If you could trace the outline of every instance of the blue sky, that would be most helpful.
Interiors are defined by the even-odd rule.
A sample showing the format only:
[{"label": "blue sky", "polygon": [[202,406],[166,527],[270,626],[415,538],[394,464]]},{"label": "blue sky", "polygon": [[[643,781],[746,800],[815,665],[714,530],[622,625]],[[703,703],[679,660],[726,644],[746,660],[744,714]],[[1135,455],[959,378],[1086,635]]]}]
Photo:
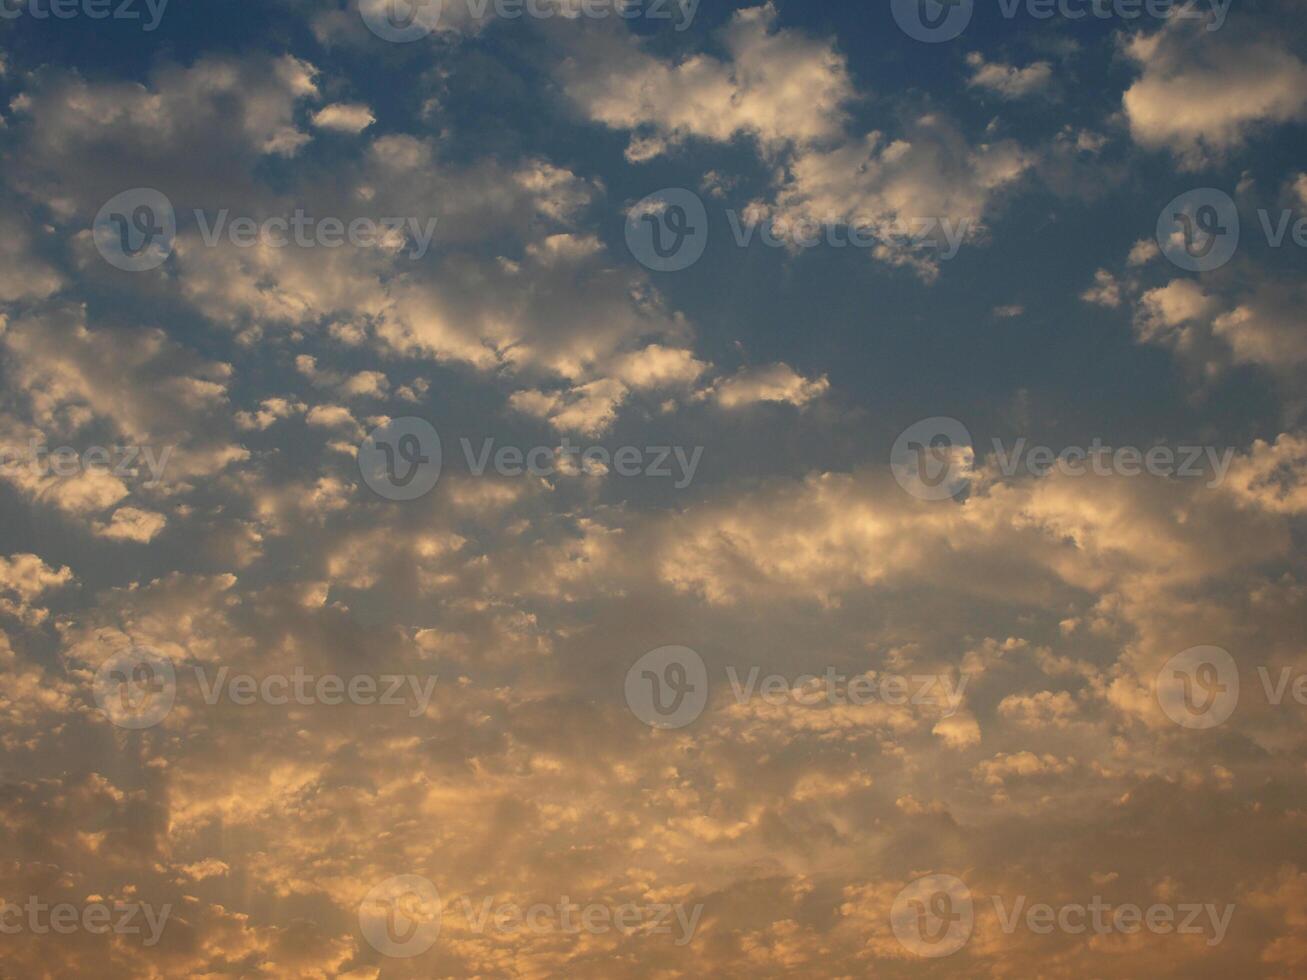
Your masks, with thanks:
[{"label": "blue sky", "polygon": [[[406,0],[164,4],[155,30],[77,0],[51,19],[44,2],[6,0],[0,35],[0,736],[6,749],[0,879],[13,968],[110,977],[1294,976],[1307,960],[1302,724],[1303,580],[1307,58],[1301,0],[1194,5],[1188,15],[1068,17],[1088,4],[706,4],[623,21],[567,0],[540,0],[545,18],[450,0],[417,13],[415,40],[386,39]],[[1198,931],[1038,928],[1008,908],[1199,907]],[[168,909],[160,935],[41,932],[25,901]],[[570,899],[600,909],[677,910],[680,933],[567,926],[558,910]],[[277,697],[307,672],[353,693]],[[538,906],[540,929],[473,913]],[[921,24],[952,9],[953,35],[923,41]]]}]

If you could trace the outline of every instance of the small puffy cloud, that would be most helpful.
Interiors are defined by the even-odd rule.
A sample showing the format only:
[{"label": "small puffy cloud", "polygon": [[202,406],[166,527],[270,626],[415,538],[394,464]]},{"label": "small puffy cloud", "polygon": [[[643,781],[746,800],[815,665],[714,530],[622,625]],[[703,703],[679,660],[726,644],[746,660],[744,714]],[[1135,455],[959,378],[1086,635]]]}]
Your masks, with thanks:
[{"label": "small puffy cloud", "polygon": [[878,131],[829,147],[800,150],[787,168],[788,180],[779,188],[773,205],[763,207],[778,227],[799,228],[812,221],[824,226],[854,227],[877,242],[869,252],[876,260],[911,268],[927,282],[939,274],[937,254],[952,255],[961,244],[983,237],[984,219],[999,193],[1023,175],[1033,163],[1030,155],[1010,139],[972,145],[954,121],[933,112],[910,120],[895,137]]},{"label": "small puffy cloud", "polygon": [[1039,755],[1029,750],[1013,753],[1000,753],[978,764],[974,770],[976,777],[989,786],[1000,787],[1010,780],[1060,775],[1070,773],[1076,764],[1075,758],[1061,759],[1049,753]]},{"label": "small puffy cloud", "polygon": [[370,370],[358,372],[343,381],[340,386],[342,393],[348,396],[361,396],[377,398],[383,397],[388,393],[390,386],[386,376],[383,372]]},{"label": "small puffy cloud", "polygon": [[689,385],[695,381],[708,369],[709,365],[695,358],[692,351],[684,348],[673,348],[658,344],[652,344],[637,351],[621,355],[614,359],[609,372],[631,388],[640,389],[660,388]]},{"label": "small puffy cloud", "polygon": [[1068,691],[1040,691],[1032,695],[1009,695],[998,704],[998,712],[1000,716],[1011,720],[1023,728],[1066,728],[1078,712],[1078,706]]},{"label": "small puffy cloud", "polygon": [[237,427],[243,430],[266,430],[278,421],[304,412],[307,406],[297,400],[280,397],[271,397],[262,400],[256,411],[237,411],[234,416]]},{"label": "small puffy cloud", "polygon": [[97,523],[94,528],[96,535],[109,540],[148,543],[166,526],[167,521],[163,515],[133,507],[122,507],[114,511],[108,523]]},{"label": "small puffy cloud", "polygon": [[362,430],[349,409],[343,406],[330,404],[313,406],[306,414],[305,419],[309,425],[322,428],[343,430],[347,432],[362,435]]},{"label": "small puffy cloud", "polygon": [[1143,342],[1169,347],[1208,376],[1233,364],[1252,364],[1279,375],[1296,376],[1307,364],[1307,334],[1303,328],[1307,289],[1298,283],[1256,278],[1248,288],[1236,293],[1209,292],[1192,279],[1179,279],[1142,293],[1135,308],[1134,323],[1137,337]]},{"label": "small puffy cloud", "polygon": [[1242,146],[1259,127],[1302,119],[1307,112],[1307,66],[1277,37],[1268,34],[1252,39],[1204,30],[1203,26],[1177,19],[1154,34],[1134,34],[1124,42],[1124,52],[1142,73],[1124,94],[1123,104],[1133,138],[1147,148],[1172,150],[1186,169],[1196,169]]},{"label": "small puffy cloud", "polygon": [[720,380],[711,390],[712,399],[723,408],[734,409],[762,402],[783,403],[802,407],[825,394],[829,388],[829,381],[824,375],[808,380],[787,364],[778,363],[758,368],[743,368],[734,375]]},{"label": "small puffy cloud", "polygon": [[360,133],[374,123],[375,117],[368,106],[356,103],[334,103],[326,106],[312,115],[313,125],[318,128],[339,132],[354,134]]},{"label": "small puffy cloud", "polygon": [[1109,271],[1105,269],[1098,269],[1094,277],[1094,284],[1081,295],[1081,299],[1086,302],[1111,308],[1119,307],[1121,303],[1121,288],[1115,276]]},{"label": "small puffy cloud", "polygon": [[938,721],[932,730],[948,747],[960,749],[976,744],[981,740],[981,731],[975,718],[969,711],[961,711]]},{"label": "small puffy cloud", "polygon": [[1160,249],[1156,240],[1150,238],[1137,241],[1128,254],[1127,263],[1131,268],[1145,265],[1160,255]]},{"label": "small puffy cloud", "polygon": [[981,53],[974,52],[967,57],[967,63],[972,67],[972,73],[968,81],[969,86],[991,91],[1006,99],[1016,99],[1047,92],[1052,78],[1052,65],[1046,61],[1035,62],[1023,68],[996,62],[987,62]]},{"label": "small puffy cloud", "polygon": [[740,135],[754,136],[765,147],[827,139],[838,135],[844,120],[844,105],[855,93],[844,60],[830,41],[813,39],[794,29],[776,29],[777,9],[771,3],[736,11],[720,35],[728,60],[698,53],[675,63],[644,52],[633,34],[613,39],[578,38],[577,49],[559,69],[566,92],[590,119],[612,128],[638,131],[627,152],[631,161],[644,161],[690,136],[724,143]]},{"label": "small puffy cloud", "polygon": [[71,571],[68,567],[55,568],[48,565],[35,554],[21,553],[8,557],[0,556],[0,613],[18,618],[27,624],[36,624],[44,621],[48,614],[47,610],[35,605],[35,601],[47,592],[59,589],[75,580]]},{"label": "small puffy cloud", "polygon": [[597,435],[607,430],[615,420],[617,410],[627,396],[628,388],[616,379],[601,379],[560,392],[546,392],[535,390],[516,391],[510,398],[509,403],[512,408],[525,414],[546,420],[557,430],[579,432],[586,435]]}]

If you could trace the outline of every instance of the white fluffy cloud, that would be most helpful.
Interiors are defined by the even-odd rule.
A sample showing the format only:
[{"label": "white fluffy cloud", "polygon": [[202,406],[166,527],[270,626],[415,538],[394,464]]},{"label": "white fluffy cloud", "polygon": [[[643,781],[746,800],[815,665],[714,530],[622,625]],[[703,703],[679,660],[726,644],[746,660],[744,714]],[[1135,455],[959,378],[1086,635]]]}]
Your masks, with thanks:
[{"label": "white fluffy cloud", "polygon": [[313,115],[313,123],[317,128],[347,133],[356,134],[368,128],[375,121],[375,117],[368,106],[355,103],[334,103],[324,107]]},{"label": "white fluffy cloud", "polygon": [[843,56],[827,41],[816,40],[790,29],[775,30],[776,7],[769,4],[736,11],[720,36],[729,60],[699,54],[674,63],[644,52],[632,35],[616,35],[598,40],[589,34],[576,39],[577,51],[559,70],[568,95],[590,119],[612,128],[638,131],[627,156],[636,161],[648,159],[689,136],[722,142],[741,135],[755,137],[766,151],[778,149],[787,144],[827,140],[838,137],[844,121],[844,106],[855,94]]},{"label": "white fluffy cloud", "polygon": [[762,402],[784,403],[802,407],[825,394],[830,386],[826,376],[809,379],[802,376],[787,364],[779,363],[757,368],[743,368],[735,374],[721,379],[711,390],[711,396],[722,408],[735,409]]},{"label": "white fluffy cloud", "polygon": [[1307,66],[1280,40],[1262,36],[1254,40],[1235,38],[1178,20],[1153,34],[1134,34],[1125,43],[1124,52],[1142,73],[1124,94],[1124,107],[1134,139],[1145,147],[1171,149],[1185,168],[1195,169],[1242,146],[1260,127],[1302,119],[1307,112]]},{"label": "white fluffy cloud", "polygon": [[1024,68],[997,62],[989,62],[978,51],[968,55],[967,63],[973,69],[967,85],[991,91],[1006,99],[1016,99],[1047,92],[1053,75],[1051,62],[1043,61],[1034,62]]}]

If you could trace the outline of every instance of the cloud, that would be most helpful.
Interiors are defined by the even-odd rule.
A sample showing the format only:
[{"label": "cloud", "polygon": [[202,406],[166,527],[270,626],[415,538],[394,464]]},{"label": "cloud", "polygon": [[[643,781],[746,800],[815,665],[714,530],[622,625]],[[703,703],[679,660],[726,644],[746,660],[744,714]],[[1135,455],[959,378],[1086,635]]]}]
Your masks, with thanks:
[{"label": "cloud", "polygon": [[997,190],[1015,181],[1034,161],[1010,139],[971,146],[957,124],[940,112],[916,113],[896,136],[879,130],[850,136],[850,106],[859,99],[843,58],[831,43],[811,39],[790,28],[773,29],[777,12],[771,4],[737,11],[721,36],[731,60],[726,63],[702,54],[674,64],[643,52],[634,38],[600,36],[584,48],[570,48],[558,71],[569,97],[589,119],[612,128],[633,131],[627,159],[645,161],[691,138],[721,143],[749,135],[774,173],[777,186],[773,201],[757,200],[749,206],[756,218],[771,218],[776,229],[799,228],[814,222],[826,226],[855,226],[878,239],[872,258],[912,269],[928,281],[938,274],[937,256],[923,249],[922,238],[951,249],[983,236],[983,216]]},{"label": "cloud", "polygon": [[1018,67],[998,62],[988,62],[980,52],[973,52],[967,56],[967,64],[973,69],[967,84],[972,87],[989,90],[1006,99],[1018,99],[1037,94],[1047,94],[1052,78],[1052,64],[1046,61],[1034,62],[1025,67]]},{"label": "cloud", "polygon": [[123,507],[114,511],[109,522],[96,525],[95,532],[98,536],[111,540],[141,543],[147,543],[155,538],[166,526],[167,520],[162,514],[147,511],[132,507]]},{"label": "cloud", "polygon": [[823,376],[813,379],[804,378],[788,365],[778,363],[760,368],[742,368],[734,375],[722,379],[711,388],[711,396],[716,403],[725,409],[735,409],[763,402],[781,403],[802,407],[822,396],[830,389],[829,381]]},{"label": "cloud", "polygon": [[0,214],[0,303],[43,300],[56,292],[64,285],[64,278],[49,265],[32,254],[32,236],[16,214]]},{"label": "cloud", "polygon": [[150,74],[148,84],[116,80],[94,85],[75,73],[47,67],[35,73],[22,94],[12,135],[19,141],[13,184],[63,217],[91,218],[107,199],[130,187],[155,187],[171,197],[174,207],[207,206],[214,200],[256,194],[252,171],[261,159],[294,157],[311,138],[295,122],[299,104],[317,99],[317,69],[294,56],[251,55],[246,57],[203,56],[190,66],[162,65]]},{"label": "cloud", "polygon": [[0,557],[0,613],[16,617],[26,624],[38,624],[48,617],[48,610],[36,604],[36,600],[47,593],[62,588],[75,580],[68,566],[56,568],[48,565],[34,554],[24,553]]},{"label": "cloud", "polygon": [[844,106],[855,94],[844,59],[830,42],[812,39],[793,29],[776,29],[777,10],[772,3],[736,11],[720,34],[727,61],[699,53],[671,63],[646,52],[633,35],[575,37],[576,55],[564,62],[559,71],[568,97],[592,120],[614,129],[649,131],[633,138],[627,157],[635,162],[650,159],[689,137],[724,142],[739,136],[753,136],[766,151],[788,144],[828,140],[839,135],[844,119]]},{"label": "cloud", "polygon": [[1137,33],[1123,42],[1125,55],[1140,71],[1140,77],[1124,92],[1123,105],[1133,138],[1147,149],[1171,149],[1185,169],[1196,170],[1210,162],[1219,162],[1269,126],[1301,119],[1307,111],[1307,67],[1281,40],[1262,36],[1253,39],[1224,32],[1208,32],[1200,26],[1179,20],[1151,34]]},{"label": "cloud", "polygon": [[326,106],[314,113],[312,120],[314,126],[321,129],[352,134],[359,134],[375,122],[375,116],[367,105],[355,103],[335,103]]}]

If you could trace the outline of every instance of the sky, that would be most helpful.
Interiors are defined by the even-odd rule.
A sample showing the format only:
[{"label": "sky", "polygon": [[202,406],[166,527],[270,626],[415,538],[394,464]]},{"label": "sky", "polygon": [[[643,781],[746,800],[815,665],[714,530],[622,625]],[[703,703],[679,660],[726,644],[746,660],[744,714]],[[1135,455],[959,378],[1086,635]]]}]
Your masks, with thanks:
[{"label": "sky", "polygon": [[881,0],[868,4],[670,0],[0,0],[0,976],[137,978],[1296,977],[1307,971],[1307,313],[1307,3],[1302,0]]}]

